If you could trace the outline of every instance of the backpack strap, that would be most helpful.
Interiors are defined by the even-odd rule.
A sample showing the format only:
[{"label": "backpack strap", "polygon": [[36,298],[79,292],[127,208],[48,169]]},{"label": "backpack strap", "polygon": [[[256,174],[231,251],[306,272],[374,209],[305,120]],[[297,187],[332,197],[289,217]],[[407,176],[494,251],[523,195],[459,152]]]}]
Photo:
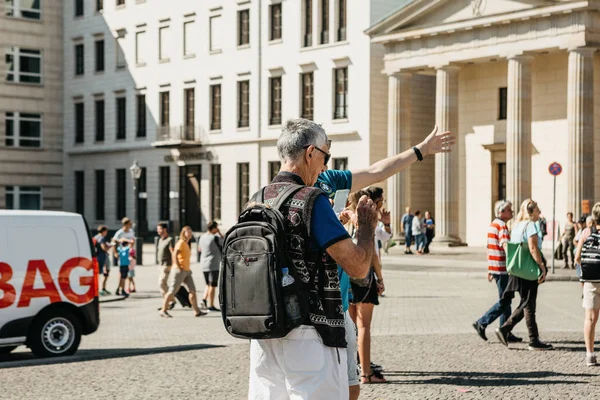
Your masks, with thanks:
[{"label": "backpack strap", "polygon": [[[282,190],[274,200],[272,206],[273,209],[279,210],[280,208],[288,199],[290,197],[303,188],[304,186],[299,185],[295,184],[289,184],[286,188]],[[264,193],[264,188],[263,191]]]}]

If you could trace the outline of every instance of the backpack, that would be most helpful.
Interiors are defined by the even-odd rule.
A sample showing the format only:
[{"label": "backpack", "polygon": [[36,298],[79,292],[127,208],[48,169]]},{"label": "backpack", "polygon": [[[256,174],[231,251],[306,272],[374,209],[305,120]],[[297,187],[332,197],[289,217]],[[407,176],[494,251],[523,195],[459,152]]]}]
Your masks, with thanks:
[{"label": "backpack", "polygon": [[585,241],[583,245],[581,259],[581,274],[580,281],[585,282],[600,282],[600,234],[596,228],[597,227],[592,227],[590,235]]},{"label": "backpack", "polygon": [[229,334],[237,338],[250,339],[259,339],[282,338],[308,318],[308,291],[298,280],[292,285],[285,288],[287,294],[293,290],[298,294],[300,312],[302,321],[287,319],[284,301],[284,291],[282,287],[282,268],[288,268],[293,265],[285,250],[287,241],[285,216],[278,210],[286,201],[304,186],[290,184],[275,198],[271,207],[264,205],[264,188],[253,196],[248,206],[240,215],[237,223],[225,234],[219,280],[219,301],[224,325]]}]

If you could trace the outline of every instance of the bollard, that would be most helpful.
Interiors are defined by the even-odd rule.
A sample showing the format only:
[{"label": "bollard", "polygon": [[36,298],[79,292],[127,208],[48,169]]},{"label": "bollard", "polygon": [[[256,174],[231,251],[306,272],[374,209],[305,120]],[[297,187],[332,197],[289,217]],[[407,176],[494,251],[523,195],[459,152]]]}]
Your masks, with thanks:
[{"label": "bollard", "polygon": [[136,249],[136,265],[140,266],[143,265],[143,238],[139,237],[136,237],[135,241]]},{"label": "bollard", "polygon": [[154,237],[155,253],[155,264],[159,265],[160,263],[158,259],[158,245],[160,238],[161,237],[156,236]]}]

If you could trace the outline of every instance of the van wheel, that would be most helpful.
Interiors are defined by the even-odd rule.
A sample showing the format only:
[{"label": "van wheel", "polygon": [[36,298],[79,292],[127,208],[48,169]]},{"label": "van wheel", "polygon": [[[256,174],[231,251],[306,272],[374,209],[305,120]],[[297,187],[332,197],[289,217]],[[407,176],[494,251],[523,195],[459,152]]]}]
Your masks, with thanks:
[{"label": "van wheel", "polygon": [[81,329],[79,321],[69,312],[61,310],[55,310],[37,317],[30,335],[29,346],[34,354],[39,357],[54,357],[74,354],[78,349],[81,339]]},{"label": "van wheel", "polygon": [[0,355],[12,353],[11,352],[14,350],[19,346],[9,346],[7,347],[0,347]]}]

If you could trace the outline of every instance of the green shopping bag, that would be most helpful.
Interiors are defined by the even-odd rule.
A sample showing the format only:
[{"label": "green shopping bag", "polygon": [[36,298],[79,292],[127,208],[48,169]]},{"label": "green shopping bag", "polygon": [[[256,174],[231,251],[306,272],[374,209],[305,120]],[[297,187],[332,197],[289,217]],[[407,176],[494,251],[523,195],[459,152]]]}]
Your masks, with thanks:
[{"label": "green shopping bag", "polygon": [[[521,241],[521,243],[515,243],[507,242],[507,270],[509,274],[530,281],[537,281],[541,275],[541,271],[538,265],[533,258],[530,252],[527,240],[525,242]],[[527,230],[527,225],[524,229],[525,234]]]}]

